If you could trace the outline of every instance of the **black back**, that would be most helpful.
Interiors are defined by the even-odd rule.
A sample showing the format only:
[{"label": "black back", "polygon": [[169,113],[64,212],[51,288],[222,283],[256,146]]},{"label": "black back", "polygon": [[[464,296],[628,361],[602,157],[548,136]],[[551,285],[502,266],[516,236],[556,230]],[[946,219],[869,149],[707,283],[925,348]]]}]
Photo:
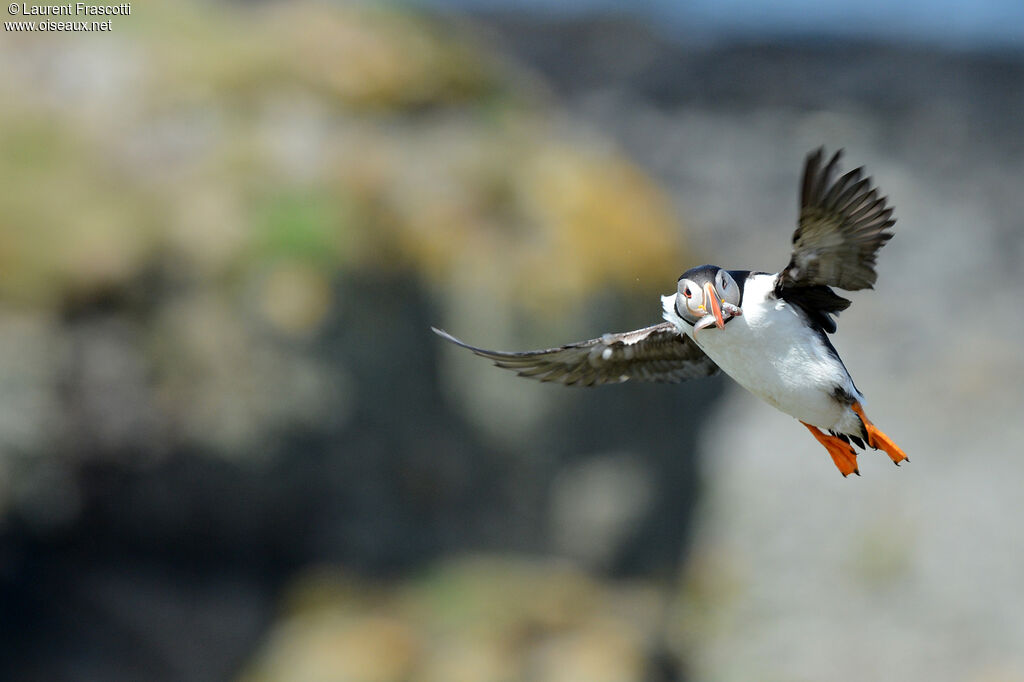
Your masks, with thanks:
[{"label": "black back", "polygon": [[851,306],[851,301],[836,294],[829,286],[821,285],[790,287],[781,287],[782,278],[780,277],[775,289],[775,296],[798,308],[805,314],[812,325],[828,333],[834,333],[837,329],[836,321],[833,316]]}]

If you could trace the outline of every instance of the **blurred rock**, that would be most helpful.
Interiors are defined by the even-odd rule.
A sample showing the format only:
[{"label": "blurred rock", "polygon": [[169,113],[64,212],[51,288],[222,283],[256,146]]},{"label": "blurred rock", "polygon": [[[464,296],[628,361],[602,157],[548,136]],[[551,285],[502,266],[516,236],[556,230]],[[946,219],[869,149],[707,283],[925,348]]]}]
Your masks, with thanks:
[{"label": "blurred rock", "polygon": [[[273,330],[295,338],[312,336],[338,306],[333,281],[340,273],[386,269],[419,273],[442,301],[469,289],[487,292],[503,310],[562,313],[602,289],[634,287],[638,270],[647,273],[638,287],[649,294],[674,274],[679,253],[671,212],[662,194],[600,137],[578,133],[566,141],[547,105],[515,91],[515,80],[466,40],[424,17],[358,4],[332,8],[304,5],[225,8],[158,2],[100,46],[69,35],[57,50],[45,51],[30,37],[17,36],[2,48],[16,66],[0,77],[0,91],[12,95],[0,109],[0,178],[11,191],[0,197],[0,209],[12,227],[0,234],[0,294],[12,301],[88,324],[93,310],[133,318],[134,336],[121,350],[133,356],[134,405],[153,404],[145,426],[165,447],[196,444],[222,453],[267,450],[284,425],[333,401],[330,386],[312,381],[304,352],[273,338],[251,318],[260,316]],[[102,125],[66,104],[69,63],[87,63],[90,75],[112,72],[102,100],[112,107]],[[80,424],[108,431],[128,415],[93,411]],[[219,41],[206,40],[217,25],[245,25]],[[153,30],[158,17],[173,18],[173,30]],[[297,375],[294,401],[292,395],[286,374]],[[293,26],[315,26],[313,33],[293,33]],[[123,70],[113,53],[137,65]]]},{"label": "blurred rock", "polygon": [[552,544],[554,548],[592,567],[610,568],[625,540],[636,531],[637,527],[649,512],[652,501],[654,484],[647,468],[642,466],[635,456],[624,454],[595,456],[564,469],[554,483],[551,495],[552,507],[551,514]]},{"label": "blurred rock", "polygon": [[315,682],[333,680],[344,680],[354,682],[396,682],[409,679],[417,643],[415,634],[407,624],[397,619],[379,616],[350,616],[338,611],[296,619],[275,633],[258,673],[244,676],[243,680],[293,680],[297,682]]}]

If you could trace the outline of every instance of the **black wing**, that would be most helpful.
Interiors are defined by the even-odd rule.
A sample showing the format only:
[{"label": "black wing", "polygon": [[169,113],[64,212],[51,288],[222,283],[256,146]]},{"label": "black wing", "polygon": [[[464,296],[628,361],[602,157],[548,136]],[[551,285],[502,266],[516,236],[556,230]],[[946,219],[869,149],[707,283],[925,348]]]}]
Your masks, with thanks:
[{"label": "black wing", "polygon": [[793,237],[793,252],[789,264],[781,274],[778,286],[780,290],[811,286],[833,286],[851,291],[872,287],[877,278],[875,268],[877,251],[893,236],[889,230],[894,224],[893,209],[886,206],[887,197],[879,197],[877,189],[872,187],[870,178],[863,176],[863,168],[858,168],[835,179],[842,150],[837,152],[823,167],[824,149],[819,149],[807,157],[803,176],[799,222]]},{"label": "black wing", "polygon": [[630,380],[673,383],[714,375],[718,370],[717,365],[687,337],[680,334],[671,323],[663,323],[631,332],[604,335],[599,338],[551,349],[520,352],[506,352],[486,350],[471,346],[437,328],[432,328],[439,336],[492,361],[499,367],[517,371],[519,375],[545,381],[555,381],[568,385],[588,386],[622,382]]}]

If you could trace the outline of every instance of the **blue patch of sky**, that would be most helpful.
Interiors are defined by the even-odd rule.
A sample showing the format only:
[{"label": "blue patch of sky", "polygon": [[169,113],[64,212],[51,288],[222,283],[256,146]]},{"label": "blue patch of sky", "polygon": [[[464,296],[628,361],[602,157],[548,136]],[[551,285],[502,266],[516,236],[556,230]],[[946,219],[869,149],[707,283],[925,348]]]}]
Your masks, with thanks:
[{"label": "blue patch of sky", "polygon": [[1024,0],[909,0],[861,0],[857,3],[814,0],[633,0],[404,0],[409,4],[452,10],[477,11],[521,11],[536,14],[572,15],[606,13],[634,16],[651,22],[667,34],[722,38],[768,38],[780,36],[818,36],[919,43],[958,48],[999,48],[1024,49]]}]

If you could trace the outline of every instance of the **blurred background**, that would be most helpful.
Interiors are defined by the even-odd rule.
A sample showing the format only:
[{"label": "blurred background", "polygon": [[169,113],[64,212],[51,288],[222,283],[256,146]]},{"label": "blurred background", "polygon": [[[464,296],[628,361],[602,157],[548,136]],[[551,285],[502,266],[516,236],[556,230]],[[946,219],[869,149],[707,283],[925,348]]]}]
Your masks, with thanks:
[{"label": "blurred background", "polygon": [[[993,682],[1024,680],[1024,422],[1021,294],[1024,289],[1024,8],[1010,0],[970,3],[667,2],[428,0],[415,3],[139,1],[105,33],[12,33],[0,38],[0,680],[322,682],[580,682],[890,680]],[[803,156],[818,145],[846,149],[846,168],[864,164],[897,209],[896,237],[880,255],[878,291],[857,293],[834,341],[870,402],[869,413],[913,459],[898,470],[879,452],[860,456],[862,477],[845,481],[806,430],[721,377],[690,384],[572,389],[523,381],[433,337],[432,324],[488,348],[544,347],[655,323],[679,272],[700,263],[775,271],[787,262]]]}]

